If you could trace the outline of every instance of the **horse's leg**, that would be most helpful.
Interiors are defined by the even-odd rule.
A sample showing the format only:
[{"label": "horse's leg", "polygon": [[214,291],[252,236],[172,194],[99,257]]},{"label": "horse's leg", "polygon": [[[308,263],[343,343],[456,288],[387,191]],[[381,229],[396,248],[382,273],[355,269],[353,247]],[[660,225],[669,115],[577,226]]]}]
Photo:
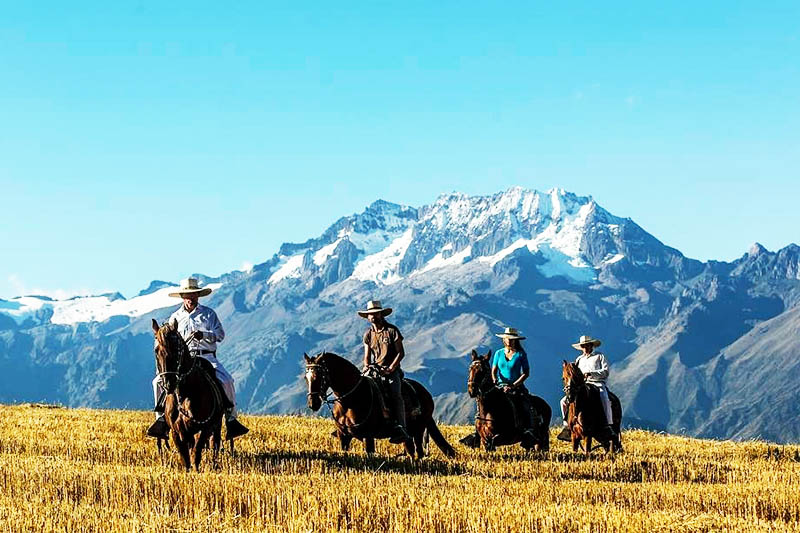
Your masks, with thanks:
[{"label": "horse's leg", "polygon": [[370,437],[364,438],[365,450],[368,455],[371,455],[375,453],[375,439]]},{"label": "horse's leg", "polygon": [[213,453],[212,455],[213,465],[215,469],[219,469],[219,456],[221,441],[221,424],[215,424],[212,434],[212,447]]},{"label": "horse's leg", "polygon": [[591,451],[592,437],[590,436],[585,436],[584,439],[584,449],[586,456],[590,455]]},{"label": "horse's leg", "polygon": [[573,431],[572,436],[572,441],[573,453],[577,453],[580,445],[580,440],[581,440]]},{"label": "horse's leg", "polygon": [[419,431],[415,432],[413,436],[414,447],[416,452],[417,458],[420,459],[425,456],[425,451],[423,442],[425,431],[420,429]]},{"label": "horse's leg", "polygon": [[191,465],[190,452],[188,442],[179,436],[177,432],[173,432],[173,441],[175,445],[178,450],[183,463],[184,467],[187,472],[191,470]]},{"label": "horse's leg", "polygon": [[340,444],[342,451],[349,451],[353,437],[338,430],[337,431],[337,435],[340,441]]},{"label": "horse's leg", "polygon": [[203,449],[207,446],[209,439],[210,435],[210,431],[205,428],[197,435],[194,448],[194,466],[196,471],[199,473],[202,456]]}]

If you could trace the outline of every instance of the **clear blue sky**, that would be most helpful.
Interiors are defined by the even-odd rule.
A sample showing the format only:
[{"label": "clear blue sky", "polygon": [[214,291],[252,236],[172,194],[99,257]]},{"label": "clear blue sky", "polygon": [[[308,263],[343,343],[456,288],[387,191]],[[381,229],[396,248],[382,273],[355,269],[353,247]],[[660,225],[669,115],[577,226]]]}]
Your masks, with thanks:
[{"label": "clear blue sky", "polygon": [[377,198],[413,205],[431,203],[441,192],[492,193],[514,185],[545,189],[556,186],[589,196],[617,215],[630,217],[661,240],[695,258],[732,260],[757,240],[772,250],[800,240],[800,115],[800,2],[671,2],[656,6],[643,2],[525,2],[517,4],[448,2],[280,3],[258,2],[5,2],[0,25],[0,298],[33,291],[97,292],[113,289],[130,296],[154,279],[178,279],[193,271],[214,275],[268,259],[283,241],[300,241],[318,234],[339,217],[359,211]]}]

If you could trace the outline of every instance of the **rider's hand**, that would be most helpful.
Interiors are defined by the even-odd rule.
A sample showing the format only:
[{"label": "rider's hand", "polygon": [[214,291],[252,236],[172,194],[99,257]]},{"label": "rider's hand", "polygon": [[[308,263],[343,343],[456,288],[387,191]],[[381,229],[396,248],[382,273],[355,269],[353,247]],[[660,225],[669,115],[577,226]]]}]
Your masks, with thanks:
[{"label": "rider's hand", "polygon": [[196,340],[202,340],[203,338],[203,332],[201,331],[195,331],[192,335],[192,337]]}]

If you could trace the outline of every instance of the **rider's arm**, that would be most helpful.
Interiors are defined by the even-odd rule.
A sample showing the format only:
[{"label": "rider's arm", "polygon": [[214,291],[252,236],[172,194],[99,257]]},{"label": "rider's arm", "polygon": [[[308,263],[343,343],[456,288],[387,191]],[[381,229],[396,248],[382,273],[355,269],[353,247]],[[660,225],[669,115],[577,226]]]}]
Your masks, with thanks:
[{"label": "rider's arm", "polygon": [[363,338],[364,354],[364,371],[370,366],[371,362],[371,351],[369,343],[369,332],[366,332]]},{"label": "rider's arm", "polygon": [[204,339],[210,342],[216,342],[218,343],[223,341],[225,337],[225,333],[221,324],[215,312],[212,309],[209,324],[209,331],[204,333]]},{"label": "rider's arm", "polygon": [[607,360],[603,354],[599,354],[598,356],[600,359],[599,361],[600,365],[600,369],[593,373],[598,378],[603,381],[607,379],[609,375],[609,366]]},{"label": "rider's arm", "polygon": [[521,367],[522,372],[520,376],[512,385],[512,387],[518,387],[529,377],[530,373],[530,369],[528,360],[526,355],[523,351],[522,355],[521,363],[522,369]]},{"label": "rider's arm", "polygon": [[388,368],[389,373],[393,372],[399,368],[400,363],[404,356],[404,347],[402,342],[403,338],[396,329],[397,333],[397,337],[394,342],[395,348],[397,354],[395,358],[391,363]]}]

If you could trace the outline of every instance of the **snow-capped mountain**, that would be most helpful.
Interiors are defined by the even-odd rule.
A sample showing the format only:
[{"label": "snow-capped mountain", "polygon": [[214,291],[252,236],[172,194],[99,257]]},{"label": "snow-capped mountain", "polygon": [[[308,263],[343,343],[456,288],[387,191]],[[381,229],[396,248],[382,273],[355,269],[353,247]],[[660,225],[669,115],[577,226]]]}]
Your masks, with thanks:
[{"label": "snow-capped mountain", "polygon": [[[757,245],[735,263],[694,261],[662,243],[631,220],[614,216],[588,197],[554,189],[544,192],[515,188],[489,196],[443,195],[429,205],[416,208],[378,200],[360,213],[341,218],[320,236],[301,243],[285,243],[270,259],[248,271],[202,279],[216,289],[207,302],[216,309],[228,333],[219,355],[237,379],[239,401],[245,410],[264,412],[302,412],[304,403],[300,362],[302,353],[326,349],[360,360],[360,338],[366,325],[354,312],[370,299],[381,299],[396,310],[391,318],[404,332],[407,351],[404,369],[432,389],[440,418],[467,422],[474,404],[465,396],[466,352],[498,346],[493,332],[509,324],[525,331],[533,372],[529,387],[556,407],[560,392],[560,361],[575,356],[570,345],[581,333],[600,336],[613,367],[612,383],[625,402],[629,422],[703,435],[749,437],[761,435],[777,440],[800,439],[800,430],[786,429],[766,415],[755,424],[746,415],[726,416],[723,407],[737,394],[725,384],[737,380],[724,374],[731,368],[764,369],[787,349],[783,343],[765,344],[757,329],[777,320],[767,331],[781,331],[798,324],[795,311],[800,295],[800,248],[793,245],[774,253]],[[0,401],[57,401],[73,405],[148,407],[153,365],[149,318],[165,319],[180,302],[167,296],[175,286],[158,280],[130,300],[115,294],[59,301],[29,295],[0,302]],[[790,371],[800,371],[788,354],[784,359]]]}]

